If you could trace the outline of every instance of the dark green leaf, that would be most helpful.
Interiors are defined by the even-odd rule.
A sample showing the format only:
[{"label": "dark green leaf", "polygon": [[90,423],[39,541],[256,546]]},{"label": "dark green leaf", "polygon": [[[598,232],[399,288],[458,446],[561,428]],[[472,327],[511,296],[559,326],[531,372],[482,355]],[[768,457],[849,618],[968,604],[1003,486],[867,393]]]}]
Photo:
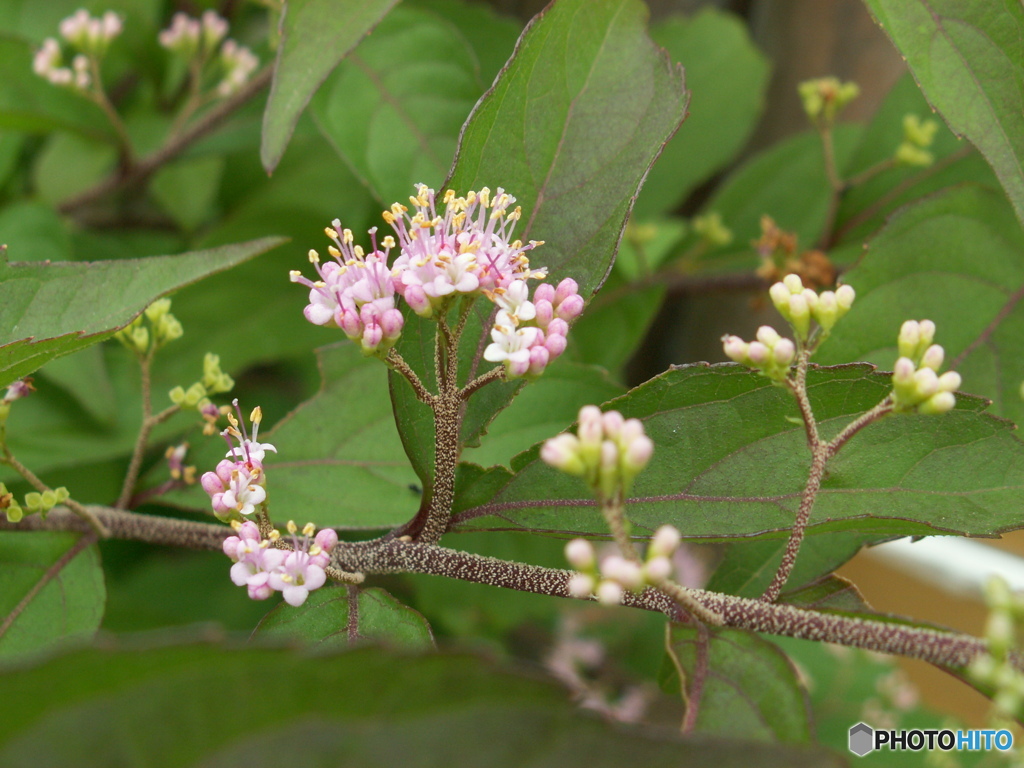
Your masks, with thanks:
[{"label": "dark green leaf", "polygon": [[[548,266],[554,283],[571,275],[585,297],[596,291],[607,275],[636,191],[651,163],[685,115],[686,98],[681,69],[670,65],[644,32],[645,8],[633,0],[563,0],[544,11],[527,28],[508,66],[478,105],[463,129],[456,165],[447,186],[463,192],[484,186],[504,188],[516,196],[523,209],[523,224],[516,237],[545,240],[546,245],[531,253],[536,266]],[[410,386],[392,376],[392,391],[399,428],[414,467],[425,484],[431,482],[433,458],[433,427],[431,411],[415,400]],[[462,436],[470,445],[517,392],[519,383],[489,385],[468,403]],[[407,324],[398,348],[424,379],[429,381],[433,358],[432,325],[418,320]],[[464,336],[459,358],[464,377],[480,372],[472,369],[490,314],[490,305],[477,308]]]},{"label": "dark green leaf", "polygon": [[688,87],[693,94],[689,118],[651,170],[636,206],[635,215],[641,218],[667,213],[679,205],[696,186],[728,163],[747,141],[763,110],[769,71],[768,62],[752,42],[744,22],[736,16],[707,6],[690,18],[675,16],[653,26],[651,34],[654,41],[666,49],[673,60],[681,62],[685,68]]},{"label": "dark green leaf", "polygon": [[101,623],[106,595],[97,547],[77,534],[52,532],[20,532],[2,531],[0,535],[0,662],[50,651],[61,643],[90,639]]},{"label": "dark green leaf", "polygon": [[478,77],[475,54],[458,30],[430,10],[402,6],[393,11],[335,70],[312,102],[312,111],[322,132],[383,206],[408,199],[418,182],[438,187],[451,166],[461,126],[484,88]]},{"label": "dark green leaf", "polygon": [[[796,404],[788,392],[737,366],[700,364],[673,369],[606,405],[642,420],[656,447],[652,462],[636,481],[627,511],[638,535],[648,534],[664,522],[676,525],[685,537],[720,539],[736,536],[778,536],[792,524],[810,464],[803,427],[796,420]],[[958,409],[941,417],[893,416],[860,432],[829,465],[811,517],[810,532],[855,531],[880,537],[935,533],[987,535],[1018,528],[1023,517],[1024,445],[1013,435],[1013,424],[979,412],[985,401],[961,396]],[[514,479],[489,503],[456,516],[455,523],[477,527],[509,527],[588,534],[607,534],[606,526],[581,480],[558,472],[538,459],[539,446],[513,461]],[[824,437],[832,436],[855,417],[881,400],[890,389],[890,378],[863,364],[810,370],[808,391]]]},{"label": "dark green leaf", "polygon": [[[154,768],[191,765],[220,766],[256,765],[280,759],[297,768],[399,765],[415,768],[468,765],[496,768],[525,765],[585,768],[641,764],[650,768],[757,766],[841,766],[840,759],[816,747],[756,744],[736,739],[683,739],[672,732],[611,726],[574,708],[563,690],[547,682],[496,668],[493,664],[469,656],[396,656],[374,648],[314,659],[285,650],[221,648],[196,644],[150,650],[93,650],[69,655],[37,668],[9,672],[2,679],[5,694],[0,701],[0,762],[12,768],[46,765],[106,766],[136,763],[141,759]],[[224,715],[243,706],[244,716]]]},{"label": "dark green leaf", "polygon": [[873,241],[858,267],[843,278],[858,291],[857,301],[818,356],[822,361],[867,360],[890,370],[897,357],[896,340],[903,320],[929,318],[937,324],[937,339],[946,351],[948,365],[961,373],[967,390],[993,399],[993,412],[1021,423],[1024,419],[1024,406],[1018,393],[1024,373],[1019,341],[1024,330],[1024,261],[1024,235],[1003,195],[972,186],[947,190],[900,211]]},{"label": "dark green leaf", "polygon": [[33,171],[33,182],[42,201],[54,206],[83,192],[102,180],[115,169],[117,161],[117,152],[114,146],[92,139],[69,133],[56,133],[49,137],[45,146],[36,156]]},{"label": "dark green leaf", "polygon": [[414,5],[432,10],[455,28],[472,47],[478,63],[480,81],[487,87],[491,84],[512,53],[522,25],[513,18],[501,15],[488,5],[462,0],[416,0]]},{"label": "dark green leaf", "polygon": [[1015,2],[964,3],[953,0],[866,0],[868,6],[905,58],[921,88],[931,103],[943,116],[954,132],[969,139],[988,160],[1014,206],[1018,219],[1024,222],[1024,114],[1020,107],[1024,78],[1020,36],[1024,35],[1024,8]]},{"label": "dark green leaf", "polygon": [[221,157],[209,155],[186,159],[162,167],[153,177],[150,188],[155,199],[180,227],[187,231],[192,231],[216,215],[216,198],[224,168],[224,161]]},{"label": "dark green leaf", "polygon": [[125,325],[155,299],[205,276],[228,268],[277,246],[282,240],[275,238],[266,238],[257,241],[179,255],[106,262],[74,262],[55,264],[7,263],[5,255],[0,257],[0,357],[0,387],[29,374],[50,360],[104,340]]},{"label": "dark green leaf", "polygon": [[868,613],[870,609],[857,588],[852,582],[833,574],[826,576],[797,589],[788,590],[781,594],[779,601],[811,610],[827,610]]},{"label": "dark green leaf", "polygon": [[[700,733],[767,741],[802,742],[811,739],[810,711],[806,693],[788,657],[773,644],[750,632],[730,628],[674,625],[672,629],[672,647],[685,675],[689,706],[698,708],[693,728]],[[667,656],[663,665],[662,686],[667,691],[679,692],[680,680],[675,666]]]},{"label": "dark green leaf", "polygon": [[10,251],[27,261],[68,261],[71,257],[71,238],[63,220],[50,207],[32,202],[18,202],[3,208],[0,212],[0,243],[7,245]]},{"label": "dark green leaf", "polygon": [[302,606],[294,607],[283,602],[268,613],[256,628],[252,639],[286,640],[295,641],[319,653],[327,653],[340,650],[369,641],[419,650],[428,650],[434,647],[433,637],[427,620],[416,611],[402,604],[386,591],[380,588],[335,587],[317,590],[311,593]]},{"label": "dark green leaf", "polygon": [[368,0],[364,2],[339,4],[330,0],[288,0],[281,21],[281,37],[271,90],[265,111],[261,157],[264,166],[270,173],[276,168],[292,135],[298,120],[313,94],[338,63],[385,15],[398,0]]}]

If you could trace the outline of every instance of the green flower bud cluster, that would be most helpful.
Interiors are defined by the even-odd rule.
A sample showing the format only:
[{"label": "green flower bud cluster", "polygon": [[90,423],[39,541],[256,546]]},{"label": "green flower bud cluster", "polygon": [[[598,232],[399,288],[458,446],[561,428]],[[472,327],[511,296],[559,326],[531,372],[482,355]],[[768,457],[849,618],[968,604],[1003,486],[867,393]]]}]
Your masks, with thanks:
[{"label": "green flower bud cluster", "polygon": [[749,343],[734,335],[727,335],[722,338],[725,353],[731,360],[759,371],[772,380],[781,382],[786,379],[796,356],[796,346],[792,340],[781,337],[771,326],[761,326],[757,332],[757,340]]},{"label": "green flower bud cluster", "polygon": [[692,220],[692,226],[695,233],[699,235],[704,242],[713,247],[722,247],[730,244],[733,239],[733,232],[723,224],[720,214],[715,211],[696,217]]},{"label": "green flower bud cluster", "polygon": [[806,113],[814,125],[824,127],[831,126],[845,106],[859,95],[859,86],[853,82],[842,83],[834,76],[806,81],[799,84],[798,90]]},{"label": "green flower bud cluster", "polygon": [[9,492],[4,484],[0,482],[0,509],[5,512],[8,522],[17,523],[27,514],[39,513],[44,517],[53,507],[66,501],[70,495],[65,486],[41,492],[30,492],[25,495],[23,504],[19,504],[13,493]]},{"label": "green flower bud cluster", "polygon": [[583,477],[599,499],[610,499],[627,493],[635,477],[647,464],[653,453],[653,442],[645,435],[642,423],[636,419],[624,419],[618,411],[612,411],[602,414],[597,406],[590,405],[582,408],[579,413],[578,435],[563,433],[545,442],[541,450],[541,458],[547,463],[569,474]]},{"label": "green flower bud cluster", "polygon": [[115,333],[114,337],[129,349],[142,357],[183,336],[182,324],[170,313],[171,302],[170,298],[163,298],[153,303],[124,328]]},{"label": "green flower bud cluster", "polygon": [[921,120],[914,114],[908,114],[903,117],[904,140],[897,148],[894,158],[897,164],[918,167],[928,167],[934,162],[934,156],[928,149],[932,144],[938,128],[938,123],[932,119]]},{"label": "green flower bud cluster", "polygon": [[202,379],[190,385],[187,389],[179,385],[173,388],[169,393],[170,400],[183,409],[202,410],[210,404],[209,396],[231,391],[235,384],[234,380],[227,374],[220,369],[220,356],[213,353],[207,353],[204,358]]},{"label": "green flower bud cluster", "polygon": [[927,414],[938,414],[947,412],[955,406],[955,392],[961,385],[961,375],[952,371],[939,375],[944,359],[944,350],[940,345],[934,344],[935,324],[927,319],[920,321],[907,321],[902,325],[898,340],[899,357],[894,366],[892,379],[895,408],[896,412],[915,412]]},{"label": "green flower bud cluster", "polygon": [[795,274],[789,274],[783,280],[772,285],[769,294],[776,309],[791,324],[800,342],[806,342],[810,336],[810,324],[813,319],[826,336],[838,321],[850,310],[855,298],[854,288],[846,285],[840,286],[834,291],[824,291],[819,294],[809,288],[804,287],[799,276]]},{"label": "green flower bud cluster", "polygon": [[985,632],[988,648],[988,653],[977,656],[968,667],[968,674],[978,682],[994,688],[993,702],[998,712],[1006,717],[1015,718],[1020,716],[1024,702],[1024,675],[1012,664],[1011,653],[1016,645],[1017,627],[1024,618],[1024,596],[1012,592],[1004,579],[993,575],[986,584],[985,592],[986,602],[990,610]]}]

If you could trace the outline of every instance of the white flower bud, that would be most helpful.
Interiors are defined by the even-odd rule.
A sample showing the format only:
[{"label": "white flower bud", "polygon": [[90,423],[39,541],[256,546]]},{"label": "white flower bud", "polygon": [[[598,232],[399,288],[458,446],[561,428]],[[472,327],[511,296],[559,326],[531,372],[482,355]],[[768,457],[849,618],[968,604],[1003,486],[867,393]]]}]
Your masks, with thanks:
[{"label": "white flower bud", "polygon": [[770,326],[765,325],[759,328],[756,335],[757,340],[770,347],[774,347],[781,339],[781,335]]},{"label": "white flower bud", "polygon": [[809,331],[810,309],[803,293],[791,295],[789,302],[790,321],[801,339],[806,339]]},{"label": "white flower bud", "polygon": [[788,274],[783,280],[784,286],[788,289],[791,294],[797,294],[803,291],[804,288],[800,277],[796,274]]},{"label": "white flower bud", "polygon": [[846,313],[851,308],[856,296],[855,291],[850,285],[842,285],[837,288],[835,292],[836,301],[840,311],[840,316]]},{"label": "white flower bud", "polygon": [[756,341],[749,344],[747,352],[747,356],[752,364],[758,367],[762,367],[768,362],[770,355],[770,351],[768,347],[762,343]]},{"label": "white flower bud", "polygon": [[921,337],[919,325],[916,321],[908,320],[903,323],[898,338],[898,348],[900,356],[913,359],[917,359],[917,352]]},{"label": "white flower bud", "polygon": [[546,463],[566,473],[576,475],[582,475],[586,473],[586,468],[579,451],[580,443],[577,437],[569,433],[562,433],[554,438],[547,440],[541,448],[540,456]]},{"label": "white flower bud", "polygon": [[806,287],[801,293],[807,304],[809,310],[812,314],[816,309],[818,304],[819,298],[818,294],[814,291]]},{"label": "white flower bud", "polygon": [[932,344],[936,330],[934,322],[927,320],[922,320],[919,324],[920,344],[922,348]]},{"label": "white flower bud", "polygon": [[570,565],[579,570],[584,571],[592,569],[596,562],[594,549],[590,542],[586,540],[577,538],[568,542],[565,548],[565,556]]},{"label": "white flower bud", "polygon": [[921,361],[923,366],[930,368],[937,372],[942,366],[944,358],[944,349],[939,345],[933,344],[926,349]]},{"label": "white flower bud", "polygon": [[794,361],[796,354],[796,348],[793,342],[789,339],[781,339],[775,347],[773,351],[773,355],[776,363],[781,366],[788,367]]},{"label": "white flower bud", "polygon": [[899,386],[907,386],[912,384],[916,370],[914,363],[908,357],[900,357],[896,362],[894,366],[893,379],[894,383]]},{"label": "white flower bud", "polygon": [[777,282],[770,287],[769,291],[769,295],[776,309],[788,320],[789,304],[789,299],[791,292],[783,282]]},{"label": "white flower bud", "polygon": [[577,598],[584,599],[588,598],[593,593],[594,587],[594,579],[589,575],[577,573],[570,578],[568,584],[568,590],[570,595]]},{"label": "white flower bud", "polygon": [[955,407],[955,396],[950,392],[943,391],[933,395],[919,405],[917,409],[919,413],[931,415],[937,415],[945,413],[951,410]]},{"label": "white flower bud", "polygon": [[617,583],[613,581],[604,581],[597,587],[597,598],[599,602],[605,605],[617,605],[621,604],[624,593],[624,589]]},{"label": "white flower bud", "polygon": [[602,419],[602,423],[605,435],[611,437],[618,437],[622,427],[624,419],[620,412],[616,411],[610,411],[603,414]]},{"label": "white flower bud", "polygon": [[[747,357],[748,349],[748,345],[740,337],[733,335],[727,335],[722,338],[724,351],[727,357],[738,363],[743,363]],[[1022,385],[1022,399],[1024,399],[1024,385]]]},{"label": "white flower bud", "polygon": [[606,558],[601,564],[601,573],[607,579],[613,580],[626,589],[635,590],[643,585],[643,576],[640,565],[617,555],[613,555]]},{"label": "white flower bud", "polygon": [[648,555],[651,557],[662,557],[672,555],[679,546],[681,541],[681,536],[679,531],[674,526],[668,525],[663,525],[656,530],[651,542]]},{"label": "white flower bud", "polygon": [[914,375],[914,383],[916,391],[919,397],[924,398],[928,398],[939,391],[939,384],[937,375],[931,368],[920,368]]},{"label": "white flower bud", "polygon": [[962,381],[961,377],[957,372],[949,371],[938,377],[939,390],[943,392],[955,392],[960,388]]},{"label": "white flower bud", "polygon": [[602,438],[603,428],[602,415],[600,410],[597,406],[589,405],[580,409],[579,416],[579,423],[578,434],[580,442],[585,445],[592,446],[599,444]]}]

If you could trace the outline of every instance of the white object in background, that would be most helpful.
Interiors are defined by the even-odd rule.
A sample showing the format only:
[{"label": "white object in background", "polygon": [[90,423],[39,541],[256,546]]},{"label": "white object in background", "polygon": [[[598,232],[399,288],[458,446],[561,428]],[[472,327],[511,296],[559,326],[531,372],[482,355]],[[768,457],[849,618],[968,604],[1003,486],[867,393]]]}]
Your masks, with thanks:
[{"label": "white object in background", "polygon": [[984,585],[990,575],[997,574],[1006,580],[1013,591],[1024,591],[1024,558],[969,539],[951,536],[932,536],[914,542],[909,538],[900,539],[867,549],[869,555],[884,561],[889,565],[950,593],[971,597],[979,597],[983,592]]}]

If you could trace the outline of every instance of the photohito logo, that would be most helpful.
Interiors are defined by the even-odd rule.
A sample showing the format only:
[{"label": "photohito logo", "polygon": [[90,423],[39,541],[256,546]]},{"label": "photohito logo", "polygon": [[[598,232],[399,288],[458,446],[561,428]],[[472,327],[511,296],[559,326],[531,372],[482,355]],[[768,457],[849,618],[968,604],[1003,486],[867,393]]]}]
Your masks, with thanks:
[{"label": "photohito logo", "polygon": [[897,751],[919,751],[923,749],[947,751],[976,751],[996,749],[1000,751],[1009,750],[1013,744],[1013,734],[1008,730],[965,730],[933,729],[889,730],[875,729],[861,721],[849,729],[848,747],[851,752],[862,757],[875,750],[886,749]]}]

